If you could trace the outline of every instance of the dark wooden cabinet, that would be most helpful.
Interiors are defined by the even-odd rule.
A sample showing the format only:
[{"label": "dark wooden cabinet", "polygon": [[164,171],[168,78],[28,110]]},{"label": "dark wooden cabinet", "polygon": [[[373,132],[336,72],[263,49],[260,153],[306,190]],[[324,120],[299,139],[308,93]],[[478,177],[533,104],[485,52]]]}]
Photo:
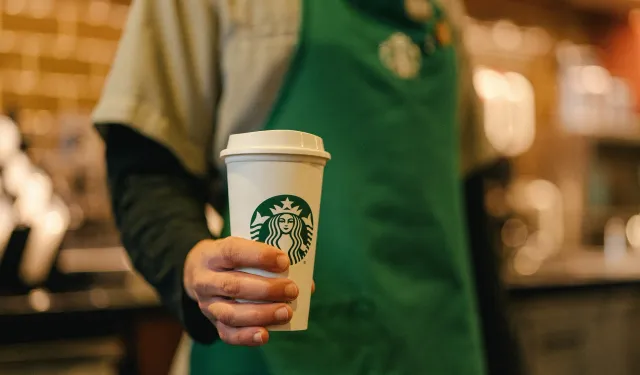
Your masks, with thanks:
[{"label": "dark wooden cabinet", "polygon": [[527,366],[531,375],[640,375],[640,304],[640,285],[632,286],[628,285],[558,290],[531,290],[521,293],[516,293],[512,299],[513,319],[516,326]]},{"label": "dark wooden cabinet", "polygon": [[162,309],[157,306],[132,306],[128,308],[58,313],[38,313],[15,315],[0,315],[0,375],[44,375],[76,373],[102,375],[146,375],[167,374],[171,366],[176,349],[182,334],[182,327]]}]

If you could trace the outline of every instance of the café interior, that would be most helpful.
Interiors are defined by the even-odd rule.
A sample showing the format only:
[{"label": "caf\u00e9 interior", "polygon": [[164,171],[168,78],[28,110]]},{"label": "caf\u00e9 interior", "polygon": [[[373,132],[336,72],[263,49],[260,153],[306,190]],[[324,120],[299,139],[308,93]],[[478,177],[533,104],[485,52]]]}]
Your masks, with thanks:
[{"label": "caf\u00e9 interior", "polygon": [[[640,8],[637,0],[464,0],[468,13],[462,32],[474,66],[473,83],[484,107],[484,133],[503,161],[485,184],[484,206],[491,217],[490,234],[501,269],[508,315],[527,373],[534,375],[640,375],[640,234]],[[90,115],[100,95],[128,15],[131,0],[0,0],[0,241],[0,375],[100,374],[184,374],[189,341],[176,321],[161,307],[153,289],[133,270],[114,225],[105,178],[103,143],[92,127]],[[213,209],[207,208],[213,233],[222,225]]]}]

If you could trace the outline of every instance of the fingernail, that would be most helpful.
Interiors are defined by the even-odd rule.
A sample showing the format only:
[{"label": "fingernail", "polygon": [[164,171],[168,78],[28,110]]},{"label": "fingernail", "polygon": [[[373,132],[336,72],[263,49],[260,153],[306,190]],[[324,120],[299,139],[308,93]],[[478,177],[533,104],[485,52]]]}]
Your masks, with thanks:
[{"label": "fingernail", "polygon": [[280,254],[277,258],[277,264],[279,268],[284,270],[285,269],[289,266],[289,260],[288,256],[284,254]]},{"label": "fingernail", "polygon": [[253,337],[254,342],[260,344],[262,344],[264,341],[262,332],[256,332]]},{"label": "fingernail", "polygon": [[276,311],[275,316],[276,321],[285,322],[289,319],[289,311],[286,307],[282,307]]},{"label": "fingernail", "polygon": [[293,283],[289,283],[285,288],[285,295],[289,298],[296,298],[298,295],[298,287]]}]

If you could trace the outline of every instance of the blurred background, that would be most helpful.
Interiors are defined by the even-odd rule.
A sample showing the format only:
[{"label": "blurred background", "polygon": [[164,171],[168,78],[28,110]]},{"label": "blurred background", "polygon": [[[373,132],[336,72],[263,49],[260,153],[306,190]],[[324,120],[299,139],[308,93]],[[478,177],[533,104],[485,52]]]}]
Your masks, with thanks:
[{"label": "blurred background", "polygon": [[[511,316],[531,375],[625,375],[640,374],[640,285],[640,12],[637,0],[465,0],[469,14],[464,33],[475,66],[474,84],[484,104],[485,134],[504,158],[487,186],[485,204],[492,217],[491,235],[501,258]],[[89,115],[101,92],[131,2],[126,0],[0,0],[0,114],[0,192],[0,374],[167,374],[182,332],[180,328],[159,306],[153,291],[132,271],[112,222],[105,184],[102,143],[92,130]]]}]

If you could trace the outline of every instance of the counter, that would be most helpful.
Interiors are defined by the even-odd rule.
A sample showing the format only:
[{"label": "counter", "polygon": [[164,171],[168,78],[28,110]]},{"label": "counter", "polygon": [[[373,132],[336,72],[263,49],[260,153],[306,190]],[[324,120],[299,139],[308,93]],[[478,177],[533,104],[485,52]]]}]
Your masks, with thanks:
[{"label": "counter", "polygon": [[0,316],[13,316],[46,313],[56,313],[87,312],[99,310],[120,310],[149,308],[159,306],[157,294],[141,277],[133,273],[127,273],[123,275],[124,281],[120,286],[104,286],[96,285],[84,290],[68,292],[50,293],[40,289],[33,290],[28,295],[12,296],[0,296]]},{"label": "counter", "polygon": [[533,275],[519,275],[514,272],[508,272],[506,279],[509,290],[509,307],[512,320],[518,335],[529,375],[635,375],[640,373],[640,338],[636,333],[640,328],[640,256],[632,253],[615,262],[607,261],[601,251],[568,251],[544,263]]},{"label": "counter", "polygon": [[[181,327],[164,312],[153,289],[139,276],[127,269],[128,265],[122,262],[123,252],[109,250],[108,255],[84,250],[80,252],[69,251],[62,259],[66,269],[95,269],[95,259],[106,259],[111,256],[110,266],[111,270],[121,268],[122,283],[97,283],[85,290],[57,293],[35,290],[24,296],[0,296],[0,330],[4,332],[0,340],[0,372],[8,370],[8,366],[42,364],[43,368],[51,368],[53,362],[67,361],[70,355],[76,363],[91,360],[89,365],[98,368],[108,362],[115,373],[153,374],[166,372],[181,333]],[[530,375],[637,375],[640,371],[640,341],[633,332],[640,330],[640,255],[631,254],[616,263],[607,262],[602,253],[595,251],[572,251],[551,259],[530,275],[507,272],[506,279],[510,294],[510,312],[515,325]],[[73,349],[61,351],[53,359],[50,354],[53,347]]]},{"label": "counter", "polygon": [[640,285],[640,254],[629,253],[626,257],[615,261],[608,261],[600,250],[578,250],[576,251],[568,251],[561,255],[551,259],[542,264],[536,272],[530,275],[517,274],[511,267],[505,274],[505,281],[509,289],[513,291],[532,289],[567,288],[583,288],[593,286],[606,286],[636,284]]}]

